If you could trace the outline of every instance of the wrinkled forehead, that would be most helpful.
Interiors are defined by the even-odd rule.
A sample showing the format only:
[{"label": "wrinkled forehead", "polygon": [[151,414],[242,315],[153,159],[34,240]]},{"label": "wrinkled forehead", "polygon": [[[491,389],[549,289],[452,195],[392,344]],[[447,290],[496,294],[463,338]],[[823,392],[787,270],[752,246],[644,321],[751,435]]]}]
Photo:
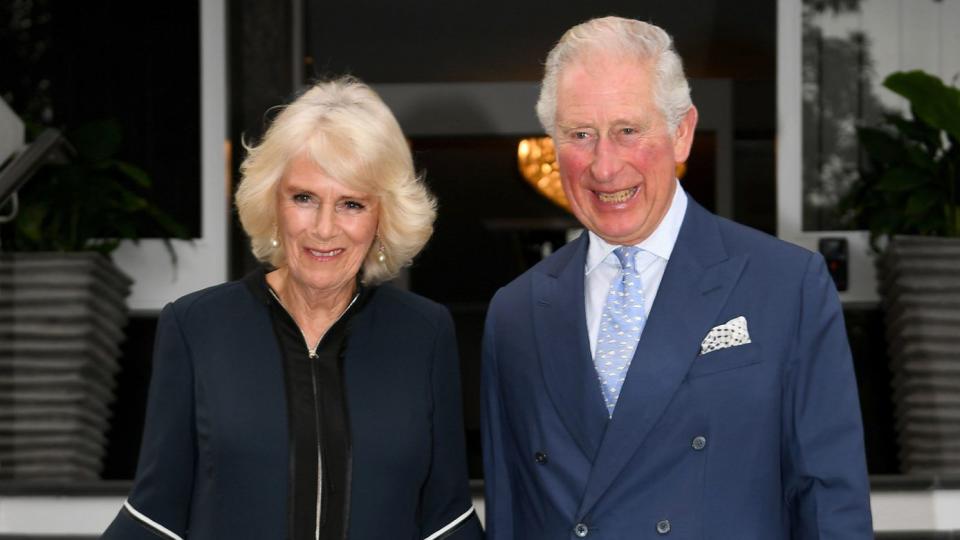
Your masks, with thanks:
[{"label": "wrinkled forehead", "polygon": [[593,45],[570,51],[563,58],[558,67],[558,78],[562,78],[566,72],[576,68],[597,69],[613,66],[629,65],[636,69],[654,70],[657,58],[643,51],[634,50],[603,43],[598,43]]},{"label": "wrinkled forehead", "polygon": [[571,64],[561,72],[557,87],[557,121],[573,116],[603,112],[614,113],[619,116],[632,117],[645,117],[654,112],[654,106],[651,70],[648,64],[632,59],[625,60],[609,57],[588,58],[583,61]]}]

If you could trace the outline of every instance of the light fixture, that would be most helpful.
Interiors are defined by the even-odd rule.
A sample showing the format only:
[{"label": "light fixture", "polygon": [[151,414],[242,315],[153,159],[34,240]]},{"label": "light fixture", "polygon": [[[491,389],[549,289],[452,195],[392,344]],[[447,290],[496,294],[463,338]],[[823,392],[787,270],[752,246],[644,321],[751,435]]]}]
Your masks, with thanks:
[{"label": "light fixture", "polygon": [[556,204],[568,211],[570,210],[569,203],[563,191],[552,138],[548,137],[533,137],[523,139],[519,142],[517,152],[519,169],[524,178],[540,193]]}]

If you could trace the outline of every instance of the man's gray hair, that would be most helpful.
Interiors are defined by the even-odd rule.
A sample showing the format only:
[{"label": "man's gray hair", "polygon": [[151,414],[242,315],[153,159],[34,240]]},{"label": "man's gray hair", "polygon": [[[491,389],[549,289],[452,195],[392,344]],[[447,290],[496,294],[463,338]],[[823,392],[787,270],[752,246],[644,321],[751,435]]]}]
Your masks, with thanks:
[{"label": "man's gray hair", "polygon": [[684,73],[681,59],[674,48],[672,38],[660,27],[637,20],[610,16],[591,19],[568,30],[550,52],[546,60],[544,76],[536,109],[539,119],[547,134],[555,135],[558,78],[562,69],[591,52],[598,52],[620,55],[640,61],[652,61],[654,66],[653,73],[653,97],[672,134],[692,105],[689,85]]}]

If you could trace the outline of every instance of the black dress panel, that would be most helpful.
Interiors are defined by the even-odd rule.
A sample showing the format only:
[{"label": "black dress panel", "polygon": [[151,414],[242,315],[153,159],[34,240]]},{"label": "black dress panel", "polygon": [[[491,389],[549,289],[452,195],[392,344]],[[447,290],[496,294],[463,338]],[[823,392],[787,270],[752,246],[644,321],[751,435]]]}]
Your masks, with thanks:
[{"label": "black dress panel", "polygon": [[[269,300],[271,316],[283,357],[288,409],[288,422],[293,428],[290,434],[291,485],[289,498],[291,539],[296,540],[312,540],[317,537],[334,540],[345,539],[348,528],[350,485],[350,438],[343,372],[344,353],[349,334],[349,321],[369,297],[365,288],[359,286],[357,296],[342,315],[328,330],[311,353],[300,329],[274,294]],[[244,281],[256,296],[262,297],[267,284],[255,274]]]}]

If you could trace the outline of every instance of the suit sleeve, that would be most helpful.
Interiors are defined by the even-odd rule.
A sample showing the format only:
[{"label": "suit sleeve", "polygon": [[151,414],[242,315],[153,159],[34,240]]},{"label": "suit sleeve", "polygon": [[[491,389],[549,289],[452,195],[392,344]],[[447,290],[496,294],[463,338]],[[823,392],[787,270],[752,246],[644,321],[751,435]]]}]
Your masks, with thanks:
[{"label": "suit sleeve", "polygon": [[111,540],[155,540],[159,538],[179,539],[186,538],[193,485],[196,445],[193,390],[194,382],[190,352],[184,339],[173,305],[168,305],[162,312],[158,322],[144,431],[136,476],[132,490],[123,507],[101,538]]},{"label": "suit sleeve", "polygon": [[784,375],[784,481],[794,539],[869,539],[873,537],[861,417],[856,382],[842,312],[837,293],[820,256],[815,254],[810,258],[803,280],[800,316],[793,357]]},{"label": "suit sleeve", "polygon": [[495,315],[496,297],[491,303],[485,326],[482,349],[482,360],[481,421],[485,492],[485,525],[488,538],[492,540],[513,540],[512,497],[510,479],[506,460],[509,453],[508,434],[501,397],[495,333],[496,329]]},{"label": "suit sleeve", "polygon": [[420,518],[422,538],[426,540],[474,540],[484,538],[479,520],[473,508],[469,489],[463,423],[459,361],[453,322],[448,311],[444,310],[433,352],[431,384],[433,394],[432,421],[432,450],[429,476],[421,491]]}]

